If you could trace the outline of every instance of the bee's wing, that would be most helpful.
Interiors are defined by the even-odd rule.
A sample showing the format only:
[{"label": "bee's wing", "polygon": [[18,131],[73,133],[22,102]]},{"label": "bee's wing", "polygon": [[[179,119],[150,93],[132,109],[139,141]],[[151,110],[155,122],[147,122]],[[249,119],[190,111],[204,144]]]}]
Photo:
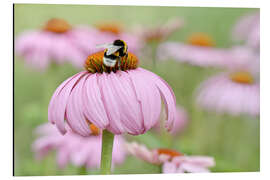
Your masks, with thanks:
[{"label": "bee's wing", "polygon": [[110,55],[114,53],[122,47],[120,46],[113,46],[109,48],[107,48],[107,53],[105,54]]},{"label": "bee's wing", "polygon": [[107,50],[107,55],[110,55],[114,53],[122,47],[120,46],[116,46],[110,43],[105,43],[107,44],[100,44],[95,47],[100,48],[106,48]]},{"label": "bee's wing", "polygon": [[109,48],[113,46],[113,44],[111,43],[103,43],[105,44],[100,44],[96,45],[96,48]]}]

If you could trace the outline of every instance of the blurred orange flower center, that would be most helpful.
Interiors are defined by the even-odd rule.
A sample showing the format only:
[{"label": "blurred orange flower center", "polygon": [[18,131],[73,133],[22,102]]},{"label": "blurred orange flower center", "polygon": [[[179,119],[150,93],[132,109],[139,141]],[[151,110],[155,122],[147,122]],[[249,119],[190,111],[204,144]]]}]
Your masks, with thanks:
[{"label": "blurred orange flower center", "polygon": [[189,35],[188,42],[189,44],[199,46],[205,46],[207,47],[214,46],[214,43],[211,37],[208,35],[204,33],[196,33],[192,34],[190,37]]},{"label": "blurred orange flower center", "polygon": [[156,32],[154,29],[153,31],[145,34],[145,41],[149,43],[155,42],[159,42],[163,40],[164,38],[164,36],[161,31],[156,30]]},{"label": "blurred orange flower center", "polygon": [[232,73],[230,77],[231,77],[232,81],[239,83],[246,84],[251,84],[255,81],[254,80],[252,76],[249,72],[242,71],[240,72]]},{"label": "blurred orange flower center", "polygon": [[56,33],[64,33],[71,29],[72,28],[70,24],[66,21],[62,19],[54,18],[52,19],[50,19],[46,24],[44,28],[44,30]]},{"label": "blurred orange flower center", "polygon": [[90,123],[89,127],[92,133],[92,135],[99,135],[100,129],[99,131],[99,127],[98,129],[93,123]]},{"label": "blurred orange flower center", "polygon": [[178,156],[182,156],[183,154],[178,152],[178,151],[173,150],[164,148],[159,148],[161,149],[157,149],[158,154],[161,155],[162,154],[170,156],[172,158]]},{"label": "blurred orange flower center", "polygon": [[99,31],[103,32],[107,32],[112,33],[116,35],[118,35],[122,32],[122,28],[119,24],[115,23],[105,23],[103,24],[97,24],[96,27]]}]

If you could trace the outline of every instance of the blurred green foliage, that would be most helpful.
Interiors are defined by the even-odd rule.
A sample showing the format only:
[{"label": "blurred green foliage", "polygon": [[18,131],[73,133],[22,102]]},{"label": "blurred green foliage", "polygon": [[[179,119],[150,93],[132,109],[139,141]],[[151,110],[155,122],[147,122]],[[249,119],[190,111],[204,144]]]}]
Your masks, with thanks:
[{"label": "blurred green foliage", "polygon": [[[215,157],[216,167],[210,169],[215,172],[228,172],[259,171],[259,119],[246,116],[240,116],[236,117],[205,112],[194,105],[194,91],[203,80],[216,73],[217,69],[195,67],[171,61],[159,63],[154,69],[146,60],[141,59],[144,68],[151,70],[166,80],[172,87],[176,95],[178,104],[184,106],[189,114],[189,125],[180,136],[168,139],[161,138],[157,134],[149,132],[143,135],[132,137],[128,136],[127,139],[145,143],[149,148],[162,147],[173,148],[189,155],[207,155]],[[233,44],[230,39],[230,31],[237,18],[249,12],[255,11],[257,9],[181,7],[151,7],[129,6],[102,6],[80,5],[52,5],[16,4],[14,9],[15,29],[15,37],[25,30],[40,28],[47,19],[54,17],[66,18],[71,24],[86,24],[90,25],[100,21],[118,20],[124,23],[128,29],[137,24],[141,24],[149,26],[165,22],[172,17],[179,17],[185,19],[185,26],[171,36],[168,40],[181,41],[186,40],[188,35],[193,32],[206,32],[212,36],[218,47],[228,47]],[[44,73],[28,68],[19,57],[15,56],[15,82],[14,87],[15,97],[14,102],[15,112],[14,116],[15,130],[15,140],[14,144],[15,150],[15,175],[21,176],[26,175],[65,175],[78,174],[82,169],[70,165],[64,170],[57,169],[53,152],[42,161],[36,161],[30,146],[34,139],[33,130],[40,124],[47,122],[47,108],[51,95],[60,83],[77,72],[71,65],[67,64],[60,67],[54,64]],[[132,174],[149,173],[160,173],[160,168],[130,156],[123,165],[116,167],[114,173]],[[88,174],[96,174],[98,171],[89,171]]]}]

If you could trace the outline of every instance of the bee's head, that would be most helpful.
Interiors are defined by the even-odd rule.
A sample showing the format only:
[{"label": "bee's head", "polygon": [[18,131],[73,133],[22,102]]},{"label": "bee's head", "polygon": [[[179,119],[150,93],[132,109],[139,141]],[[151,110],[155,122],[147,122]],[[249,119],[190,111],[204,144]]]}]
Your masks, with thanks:
[{"label": "bee's head", "polygon": [[122,41],[124,40],[117,39],[119,40],[115,40],[113,43],[113,45],[117,46],[121,46],[121,48],[117,51],[119,52],[119,56],[123,57],[124,56],[128,53],[127,52],[128,47],[126,43],[127,42]]}]

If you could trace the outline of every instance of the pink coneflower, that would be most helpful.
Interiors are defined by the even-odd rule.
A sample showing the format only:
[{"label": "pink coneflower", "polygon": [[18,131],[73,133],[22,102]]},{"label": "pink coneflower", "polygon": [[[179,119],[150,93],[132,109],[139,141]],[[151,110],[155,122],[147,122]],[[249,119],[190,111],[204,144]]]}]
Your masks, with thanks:
[{"label": "pink coneflower", "polygon": [[224,49],[220,49],[214,48],[214,41],[211,37],[211,36],[205,33],[199,32],[201,33],[194,33],[189,36],[186,42],[169,42],[161,44],[158,48],[157,53],[157,58],[160,60],[166,60],[172,58],[175,60],[188,63],[192,65],[200,66],[204,67],[213,66],[223,66],[224,62],[224,58],[223,58],[228,52]]},{"label": "pink coneflower", "polygon": [[78,42],[78,44],[83,50],[87,55],[95,53],[100,51],[100,49],[96,48],[96,45],[111,42],[115,40],[116,39],[121,39],[125,41],[129,46],[128,45],[128,50],[133,53],[138,54],[141,49],[144,45],[144,44],[136,34],[130,33],[125,31],[123,26],[121,23],[117,22],[100,22],[92,26],[87,28],[79,34],[76,35],[81,36],[83,36],[82,37],[78,39],[82,39]]},{"label": "pink coneflower", "polygon": [[188,156],[181,153],[177,151],[169,149],[164,149],[162,148],[149,150],[146,146],[135,143],[137,142],[134,142],[130,143],[126,143],[126,145],[128,152],[136,157],[145,161],[149,163],[162,166],[162,173],[182,173],[187,172],[194,173],[205,172],[209,172],[209,167],[213,167],[215,165],[215,161],[212,157],[202,156]]},{"label": "pink coneflower", "polygon": [[155,125],[159,119],[161,108],[161,99],[163,99],[166,108],[167,116],[166,126],[168,130],[172,129],[174,122],[176,100],[173,92],[167,83],[158,76],[151,72],[138,67],[138,60],[135,55],[127,51],[127,44],[122,40],[116,40],[112,43],[106,45],[106,50],[90,55],[87,59],[85,65],[86,71],[82,71],[63,82],[55,91],[51,99],[48,110],[48,118],[51,123],[55,124],[62,134],[66,133],[66,124],[64,120],[66,120],[69,127],[75,132],[83,136],[88,136],[92,133],[88,125],[95,124],[99,129],[104,130],[102,138],[102,147],[101,174],[110,174],[112,145],[114,134],[128,133],[134,135],[143,134]]},{"label": "pink coneflower", "polygon": [[[186,126],[188,122],[188,115],[186,111],[183,107],[179,106],[177,106],[176,109],[176,113],[174,121],[174,125],[171,131],[169,132],[174,135],[175,135],[183,131]],[[160,125],[163,119],[165,119],[165,113],[162,112],[163,116],[164,115],[159,122],[155,125],[154,129],[158,130],[159,132],[160,130]]]},{"label": "pink coneflower", "polygon": [[42,29],[24,32],[16,38],[15,47],[16,53],[24,58],[27,64],[36,67],[40,69],[44,69],[52,62],[59,64],[61,64],[65,62],[69,62],[75,66],[82,69],[84,61],[83,61],[87,56],[80,45],[79,42],[86,38],[86,34],[83,32],[87,31],[86,28],[72,27],[69,23],[62,19],[53,18],[48,21]]},{"label": "pink coneflower", "polygon": [[213,110],[217,112],[229,113],[233,115],[238,115],[243,113],[252,115],[254,116],[259,115],[260,109],[260,86],[253,75],[247,71],[239,71],[237,72],[228,73],[224,73],[215,76],[209,79],[201,85],[197,93],[197,103],[204,108],[210,111]]},{"label": "pink coneflower", "polygon": [[[201,40],[192,39],[188,41],[193,41],[193,44],[183,43],[179,42],[169,42],[161,44],[158,48],[157,52],[157,56],[159,60],[166,60],[170,59],[178,61],[183,63],[187,63],[195,66],[206,67],[231,68],[238,67],[240,66],[246,68],[258,68],[258,66],[254,67],[254,63],[259,63],[259,55],[251,49],[247,47],[241,46],[234,46],[230,48],[216,48],[209,45],[213,43],[208,42],[210,44],[206,46],[207,42],[203,42],[208,41],[206,36]],[[195,41],[198,45],[194,45]]]},{"label": "pink coneflower", "polygon": [[250,48],[246,46],[233,46],[233,47],[227,50],[227,55],[224,55],[223,59],[224,63],[224,67],[231,71],[237,71],[240,69],[248,71],[253,73],[254,74],[259,74],[260,70],[260,55],[256,52],[254,51]]},{"label": "pink coneflower", "polygon": [[[83,137],[75,133],[70,130],[64,135],[59,132],[56,127],[52,125],[47,123],[40,126],[36,129],[36,132],[39,136],[35,141],[32,146],[33,150],[35,153],[37,159],[41,159],[49,153],[49,151],[55,150],[57,153],[57,163],[60,168],[64,168],[70,162],[74,165],[79,167],[84,166],[88,168],[99,168],[100,164],[101,156],[101,143],[102,137],[101,132],[98,128],[93,125],[90,126],[90,130],[93,131],[91,135],[87,137]],[[113,165],[120,164],[124,162],[126,155],[124,144],[124,140],[122,136],[119,135],[115,137],[112,158]]]},{"label": "pink coneflower", "polygon": [[102,62],[104,52],[100,52],[89,56],[86,62],[86,69],[91,69],[94,62],[97,71],[95,74],[88,71],[82,71],[63,82],[56,90],[50,102],[48,110],[48,117],[50,122],[55,123],[63,135],[66,131],[64,118],[72,130],[77,133],[83,136],[88,136],[91,132],[89,128],[89,123],[93,123],[100,129],[106,129],[115,134],[129,133],[134,135],[143,134],[155,125],[159,119],[161,107],[161,97],[164,100],[168,119],[166,126],[169,130],[173,127],[175,112],[175,98],[173,92],[167,83],[158,76],[153,73],[142,68],[137,68],[134,64],[138,61],[136,56],[129,52],[127,59],[121,62],[121,70],[113,71],[109,72],[110,68],[104,66],[102,67],[95,63]]},{"label": "pink coneflower", "polygon": [[173,158],[171,162],[165,162],[162,167],[163,173],[183,173],[187,172],[194,173],[203,173],[210,172],[210,170],[208,168],[215,166],[215,162],[213,158],[212,157],[202,156],[180,156]]},{"label": "pink coneflower", "polygon": [[178,19],[171,19],[167,22],[166,23],[156,27],[139,27],[137,28],[137,32],[138,36],[147,43],[159,43],[167,39],[172,33],[176,31],[183,26],[184,23],[183,20],[176,18]]},{"label": "pink coneflower", "polygon": [[238,41],[244,41],[246,44],[247,45],[253,48],[258,49],[260,48],[260,14],[259,12],[255,12],[244,16],[239,19],[234,27],[232,32],[232,36],[233,40]]}]

